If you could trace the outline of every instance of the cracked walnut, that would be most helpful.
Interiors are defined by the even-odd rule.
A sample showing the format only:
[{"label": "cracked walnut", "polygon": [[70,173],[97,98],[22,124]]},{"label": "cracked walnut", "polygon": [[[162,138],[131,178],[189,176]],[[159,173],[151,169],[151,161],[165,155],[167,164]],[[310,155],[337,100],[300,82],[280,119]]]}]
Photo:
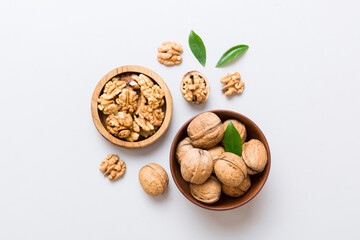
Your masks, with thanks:
[{"label": "cracked walnut", "polygon": [[182,46],[179,44],[171,41],[167,41],[165,42],[164,42],[159,46],[158,51],[159,52],[157,58],[159,62],[167,66],[171,66],[179,64],[182,62],[182,58],[180,55],[183,50]]},{"label": "cracked walnut", "polygon": [[197,71],[192,71],[185,74],[181,83],[181,91],[184,98],[187,101],[194,104],[198,104],[202,103],[206,101],[209,95],[209,90],[210,90],[208,81],[204,75]]},{"label": "cracked walnut", "polygon": [[101,162],[99,170],[103,172],[105,172],[104,175],[104,176],[108,175],[108,179],[112,181],[117,179],[125,174],[126,169],[126,165],[124,161],[123,160],[119,160],[119,158],[117,155],[113,154],[110,154]]}]

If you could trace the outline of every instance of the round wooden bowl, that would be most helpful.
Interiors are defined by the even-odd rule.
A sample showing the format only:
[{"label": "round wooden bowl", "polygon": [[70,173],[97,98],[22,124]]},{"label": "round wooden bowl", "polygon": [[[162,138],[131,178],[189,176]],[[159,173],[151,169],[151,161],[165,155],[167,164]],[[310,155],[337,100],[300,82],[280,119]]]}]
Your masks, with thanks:
[{"label": "round wooden bowl", "polygon": [[236,112],[225,110],[213,110],[212,112],[218,115],[223,122],[228,119],[235,119],[241,122],[246,126],[247,132],[247,141],[251,139],[259,139],[265,146],[267,151],[268,161],[264,171],[258,174],[250,176],[252,185],[248,191],[243,195],[237,198],[228,196],[223,193],[218,201],[212,204],[203,203],[197,200],[191,195],[190,190],[189,182],[187,182],[181,177],[180,166],[176,158],[176,147],[179,142],[187,136],[187,128],[189,124],[193,119],[193,118],[188,121],[180,128],[175,137],[172,144],[170,154],[170,166],[173,179],[178,188],[186,198],[195,204],[205,209],[221,211],[224,210],[228,210],[236,208],[245,204],[255,197],[260,192],[266,181],[270,171],[271,161],[270,148],[264,135],[258,126],[248,118],[241,114]]},{"label": "round wooden bowl", "polygon": [[[205,100],[201,102],[195,101],[196,102],[191,102],[189,103],[196,104],[200,104],[206,102],[209,96],[210,92],[210,86],[207,78],[206,77],[206,76],[199,72],[194,70],[194,71],[187,72],[183,77],[180,85],[180,92],[182,93],[183,91],[183,86],[185,79],[186,76],[190,74],[197,74],[204,78],[206,84],[206,88],[207,94]],[[184,99],[188,102],[185,98]],[[182,94],[183,96],[184,97],[184,95]]]},{"label": "round wooden bowl", "polygon": [[[168,88],[166,84],[161,77],[154,72],[146,68],[139,66],[131,65],[133,66],[125,66],[117,68],[111,71],[103,77],[97,85],[93,93],[91,102],[91,106],[92,118],[95,125],[100,134],[109,141],[114,144],[122,147],[129,148],[141,148],[149,145],[153,143],[162,136],[169,126],[172,117],[173,105],[172,101],[172,97]],[[98,108],[97,105],[98,105],[97,101],[102,92],[105,85],[109,80],[118,75],[123,73],[141,73],[148,76],[155,82],[164,90],[165,94],[165,117],[162,124],[158,130],[151,136],[143,140],[132,142],[122,140],[112,135],[107,131],[105,123],[106,117]]]}]

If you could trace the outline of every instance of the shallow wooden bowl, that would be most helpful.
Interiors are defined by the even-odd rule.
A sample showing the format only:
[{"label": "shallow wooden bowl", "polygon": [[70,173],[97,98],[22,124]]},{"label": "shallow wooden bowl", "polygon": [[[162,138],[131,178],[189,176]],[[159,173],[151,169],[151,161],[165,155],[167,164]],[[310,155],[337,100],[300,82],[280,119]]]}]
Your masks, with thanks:
[{"label": "shallow wooden bowl", "polygon": [[[113,70],[104,76],[97,85],[93,93],[91,102],[91,106],[92,118],[95,125],[97,129],[101,135],[112,143],[119,146],[127,148],[139,148],[147,146],[153,143],[162,136],[167,129],[170,123],[172,116],[173,105],[172,101],[172,97],[168,88],[166,84],[161,77],[154,72],[146,68],[140,66],[136,66],[125,66],[117,68]],[[97,107],[97,100],[101,94],[104,87],[107,82],[114,77],[123,73],[141,73],[148,76],[155,82],[164,90],[165,94],[165,117],[162,124],[158,130],[153,135],[146,139],[134,142],[129,142],[118,138],[112,135],[107,131],[105,123],[106,117]]]},{"label": "shallow wooden bowl", "polygon": [[228,210],[233,209],[245,204],[255,197],[260,192],[266,181],[270,171],[271,161],[270,148],[264,135],[258,126],[248,118],[241,114],[236,112],[225,110],[213,110],[212,112],[218,115],[223,122],[228,119],[235,119],[241,122],[246,126],[247,132],[247,141],[251,139],[258,139],[265,145],[267,152],[268,162],[263,172],[250,176],[252,185],[251,186],[247,193],[242,196],[235,198],[226,196],[223,192],[220,198],[216,203],[210,204],[203,203],[197,200],[191,195],[190,190],[189,183],[182,178],[180,170],[180,166],[176,158],[176,147],[179,142],[187,136],[187,127],[193,118],[188,121],[180,128],[175,137],[172,144],[170,154],[170,166],[173,179],[178,188],[186,198],[195,204],[206,209],[222,211],[220,210]]}]

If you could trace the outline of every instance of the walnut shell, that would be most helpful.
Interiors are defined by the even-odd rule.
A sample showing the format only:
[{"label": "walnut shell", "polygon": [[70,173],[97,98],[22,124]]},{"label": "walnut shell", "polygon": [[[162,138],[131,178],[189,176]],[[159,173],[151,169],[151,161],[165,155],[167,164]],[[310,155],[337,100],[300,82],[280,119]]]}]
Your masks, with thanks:
[{"label": "walnut shell", "polygon": [[219,158],[215,159],[214,170],[217,177],[223,184],[234,187],[240,185],[247,175],[247,171],[246,166],[242,158],[235,154],[228,152],[224,152]]},{"label": "walnut shell", "polygon": [[190,137],[193,146],[199,148],[208,149],[218,144],[222,140],[225,130],[219,117],[215,114],[211,112],[206,112],[199,115],[190,122],[187,129],[188,136]]},{"label": "walnut shell", "polygon": [[[217,145],[217,146],[210,148],[212,149],[207,150],[211,155],[214,163],[215,165],[215,159],[220,157],[225,151],[225,149],[221,146]],[[214,172],[214,168],[212,172],[213,174]]]},{"label": "walnut shell", "polygon": [[233,119],[230,119],[226,120],[223,124],[226,131],[226,129],[227,125],[231,122],[233,122],[234,126],[237,130],[239,133],[241,137],[242,142],[243,144],[246,140],[247,134],[245,125],[237,120]]},{"label": "walnut shell", "polygon": [[141,168],[139,172],[139,180],[142,187],[144,191],[148,194],[152,196],[157,196],[163,194],[167,188],[169,180],[168,175],[164,169],[159,165],[155,163],[151,163]]},{"label": "walnut shell", "polygon": [[181,161],[184,156],[189,150],[193,148],[192,144],[191,146],[191,141],[189,137],[186,137],[186,138],[179,142],[177,146],[176,153],[176,158],[179,163],[180,165],[181,163]]},{"label": "walnut shell", "polygon": [[239,186],[233,187],[222,184],[222,190],[224,193],[225,194],[231,197],[239,197],[243,195],[247,192],[251,185],[251,181],[249,175],[247,175],[247,176]]},{"label": "walnut shell", "polygon": [[205,182],[210,176],[212,172],[213,166],[213,161],[210,153],[205,150],[194,148],[188,151],[184,156],[181,161],[181,174],[184,180],[193,183],[197,184],[201,184]]},{"label": "walnut shell", "polygon": [[267,163],[267,152],[265,147],[263,143],[257,139],[253,139],[243,144],[242,152],[242,156],[245,163],[247,167],[247,172],[251,175],[253,175],[259,173],[263,171]]},{"label": "walnut shell", "polygon": [[193,197],[199,201],[209,204],[213,203],[219,200],[219,199],[221,195],[221,185],[217,178],[213,176],[210,176],[204,183],[199,185],[197,184],[190,183],[190,190]]}]

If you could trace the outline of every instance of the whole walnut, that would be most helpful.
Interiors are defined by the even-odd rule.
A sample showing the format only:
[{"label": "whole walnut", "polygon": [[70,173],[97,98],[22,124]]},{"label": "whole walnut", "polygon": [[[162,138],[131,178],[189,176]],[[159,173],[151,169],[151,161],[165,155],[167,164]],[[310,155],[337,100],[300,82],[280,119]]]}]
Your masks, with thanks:
[{"label": "whole walnut", "polygon": [[222,186],[222,191],[227,195],[231,197],[239,197],[243,195],[247,192],[251,185],[251,181],[249,175],[247,175],[247,176],[239,186],[234,187],[228,186],[224,184],[220,185]]},{"label": "whole walnut", "polygon": [[[225,151],[225,149],[221,146],[217,145],[217,146],[211,148],[207,150],[211,155],[214,163],[215,165],[215,159],[219,158]],[[214,172],[214,167],[212,172],[213,174]]]},{"label": "whole walnut", "polygon": [[199,201],[209,204],[211,204],[219,200],[219,199],[221,195],[221,185],[217,178],[213,176],[210,176],[204,183],[199,185],[197,184],[190,183],[190,190],[193,197]]},{"label": "whole walnut", "polygon": [[192,145],[199,148],[208,149],[218,144],[222,140],[225,130],[219,117],[215,114],[211,112],[206,112],[199,115],[192,120],[188,126],[187,131],[188,135],[192,141]]},{"label": "whole walnut", "polygon": [[242,156],[245,163],[247,167],[247,170],[248,174],[253,175],[259,173],[263,171],[267,163],[267,152],[265,147],[263,143],[257,139],[253,139],[243,144],[242,152]]},{"label": "whole walnut", "polygon": [[226,128],[230,122],[232,122],[234,126],[237,130],[239,133],[241,137],[242,143],[245,143],[247,135],[246,129],[245,125],[238,121],[238,120],[233,119],[229,119],[227,120],[223,123],[225,130]]},{"label": "whole walnut", "polygon": [[181,161],[184,156],[189,150],[193,148],[192,144],[191,146],[191,141],[189,137],[186,137],[186,138],[179,142],[176,149],[176,158],[180,165],[181,163]]},{"label": "whole walnut", "polygon": [[228,152],[224,152],[219,158],[215,159],[214,169],[216,177],[224,184],[230,186],[234,187],[240,185],[247,175],[247,171],[246,166],[244,162],[241,157],[235,154]]},{"label": "whole walnut", "polygon": [[188,151],[184,156],[181,161],[181,174],[184,180],[193,183],[197,184],[201,184],[205,182],[210,176],[212,172],[213,166],[213,161],[210,153],[205,150],[194,148]]},{"label": "whole walnut", "polygon": [[139,180],[142,187],[144,191],[148,194],[152,196],[157,196],[163,194],[167,188],[169,180],[168,176],[165,170],[159,165],[155,163],[151,163],[141,168],[139,172]]}]

